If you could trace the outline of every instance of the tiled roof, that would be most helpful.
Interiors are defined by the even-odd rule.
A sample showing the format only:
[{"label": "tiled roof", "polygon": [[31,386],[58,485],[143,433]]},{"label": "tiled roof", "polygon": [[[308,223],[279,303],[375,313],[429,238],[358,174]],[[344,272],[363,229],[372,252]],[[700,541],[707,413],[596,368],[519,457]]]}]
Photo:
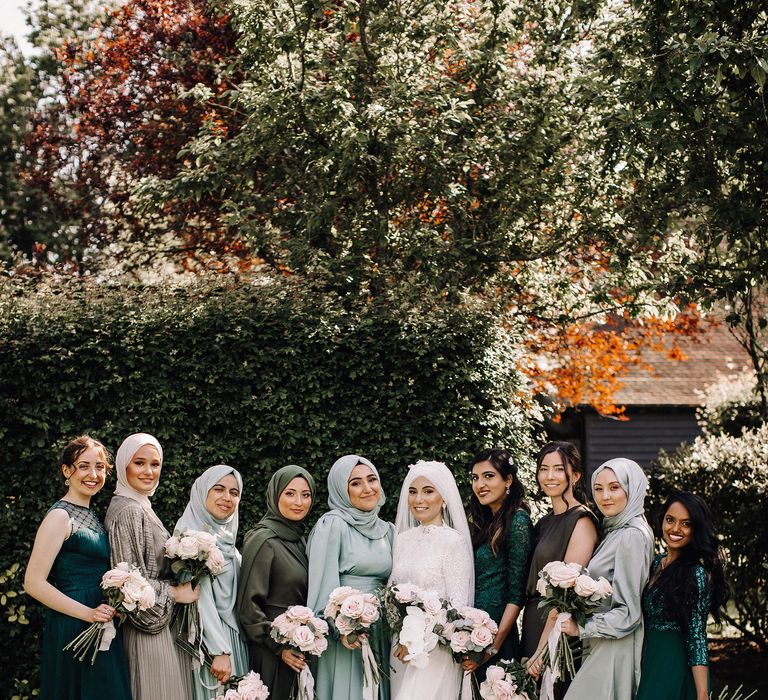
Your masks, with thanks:
[{"label": "tiled roof", "polygon": [[616,405],[637,406],[664,405],[695,406],[701,404],[701,395],[696,393],[703,390],[722,376],[737,374],[743,369],[751,366],[749,357],[730,332],[725,323],[709,326],[695,338],[678,338],[678,344],[686,359],[682,360],[671,359],[664,352],[648,351],[643,353],[644,361],[653,367],[653,371],[649,372],[641,367],[633,366],[627,375],[621,379],[622,386],[615,394]]}]

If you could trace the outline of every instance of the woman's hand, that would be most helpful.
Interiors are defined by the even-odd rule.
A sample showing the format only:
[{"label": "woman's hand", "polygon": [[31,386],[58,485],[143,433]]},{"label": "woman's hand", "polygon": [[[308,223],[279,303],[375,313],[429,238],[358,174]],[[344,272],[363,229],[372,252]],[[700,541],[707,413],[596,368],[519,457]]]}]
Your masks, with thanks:
[{"label": "woman's hand", "polygon": [[362,639],[364,635],[356,635],[351,642],[350,639],[347,635],[340,635],[340,641],[344,647],[350,650],[355,650],[361,648],[362,644]]},{"label": "woman's hand", "polygon": [[409,662],[405,660],[405,656],[409,655],[407,647],[401,644],[397,643],[393,651],[393,655],[400,660],[404,664]]},{"label": "woman's hand", "polygon": [[305,666],[306,662],[302,654],[298,654],[288,648],[281,651],[281,658],[284,663],[297,673],[301,672]]},{"label": "woman's hand", "polygon": [[222,684],[226,684],[232,673],[232,669],[230,657],[228,654],[222,654],[214,657],[211,666],[211,674]]},{"label": "woman's hand", "polygon": [[82,619],[87,622],[92,623],[98,622],[103,623],[109,622],[116,615],[116,609],[106,604],[101,604],[95,608],[89,609],[85,616]]},{"label": "woman's hand", "polygon": [[543,648],[536,652],[526,664],[528,673],[537,681],[541,675],[542,669],[542,658]]},{"label": "woman's hand", "polygon": [[191,583],[186,583],[184,584],[170,587],[171,594],[176,602],[182,604],[188,604],[197,602],[199,595],[199,587],[192,588]]},{"label": "woman's hand", "polygon": [[560,628],[562,632],[570,636],[579,637],[579,630],[578,626],[571,616],[568,619],[561,622],[560,624]]},{"label": "woman's hand", "polygon": [[465,656],[462,663],[462,667],[465,672],[473,672],[481,665]]}]

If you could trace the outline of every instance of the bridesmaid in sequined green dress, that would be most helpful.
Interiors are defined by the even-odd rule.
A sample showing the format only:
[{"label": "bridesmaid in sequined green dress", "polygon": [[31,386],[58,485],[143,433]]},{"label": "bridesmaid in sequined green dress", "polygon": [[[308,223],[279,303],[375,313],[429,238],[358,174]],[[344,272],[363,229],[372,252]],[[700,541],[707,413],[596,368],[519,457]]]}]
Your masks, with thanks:
[{"label": "bridesmaid in sequined green dress", "polygon": [[671,495],[662,509],[661,527],[662,537],[667,547],[667,554],[657,556],[653,562],[651,578],[642,599],[643,613],[646,633],[639,690],[635,700],[707,700],[709,691],[708,656],[706,629],[709,612],[718,620],[720,607],[724,601],[724,585],[721,551],[714,533],[711,515],[704,501],[693,494],[682,492]]},{"label": "bridesmaid in sequined green dress", "polygon": [[92,665],[89,657],[82,661],[76,660],[71,651],[64,651],[64,647],[93,622],[106,623],[112,620],[116,610],[104,602],[104,596],[100,587],[101,577],[109,568],[110,554],[107,536],[99,520],[90,508],[90,500],[104,485],[109,466],[108,454],[101,443],[87,436],[81,436],[68,444],[62,455],[62,470],[68,490],[64,496],[51,507],[40,525],[26,571],[24,583],[25,592],[48,607],[43,636],[40,678],[40,700],[124,700],[131,699],[130,683],[121,630],[119,629],[108,650],[98,652]]},{"label": "bridesmaid in sequined green dress", "polygon": [[517,468],[507,450],[489,449],[476,454],[470,465],[473,492],[470,498],[470,524],[475,560],[475,607],[485,610],[499,627],[494,643],[481,666],[467,659],[463,663],[464,671],[475,671],[478,681],[484,680],[486,667],[496,658],[520,659],[520,647],[517,620],[525,601],[525,589],[533,543],[533,528],[523,486],[517,477]]}]

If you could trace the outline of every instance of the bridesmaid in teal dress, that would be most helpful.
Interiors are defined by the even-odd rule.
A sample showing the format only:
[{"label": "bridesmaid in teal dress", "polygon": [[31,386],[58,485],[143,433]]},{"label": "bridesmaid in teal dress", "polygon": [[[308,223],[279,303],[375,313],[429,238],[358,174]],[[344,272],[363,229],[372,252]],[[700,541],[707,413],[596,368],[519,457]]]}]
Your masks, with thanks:
[{"label": "bridesmaid in teal dress", "polygon": [[[365,592],[375,592],[384,587],[392,569],[392,547],[394,539],[394,526],[378,517],[384,498],[377,470],[369,460],[355,455],[348,455],[336,460],[328,475],[329,511],[321,517],[310,534],[308,542],[309,572],[307,605],[322,616],[331,591],[340,586],[349,586]],[[323,700],[361,700],[363,695],[362,658],[359,650],[360,642],[350,643],[344,635],[330,640],[328,648],[319,659],[316,676],[316,695]],[[384,671],[388,674],[390,639],[383,618],[371,628],[370,644]],[[390,700],[389,685],[387,676],[382,674],[378,700]]]},{"label": "bridesmaid in teal dress", "polygon": [[24,588],[27,593],[48,607],[43,636],[39,699],[47,700],[131,700],[130,683],[122,636],[119,629],[108,650],[98,652],[94,665],[88,659],[81,662],[62,649],[93,622],[109,623],[116,611],[105,603],[99,581],[110,565],[108,538],[100,522],[90,508],[91,498],[102,489],[110,467],[108,453],[101,443],[87,436],[81,436],[68,444],[62,455],[62,470],[68,490],[62,499],[52,505],[39,527],[25,575]]},{"label": "bridesmaid in teal dress", "polygon": [[470,528],[475,555],[475,607],[485,610],[498,625],[499,629],[492,648],[487,652],[485,661],[480,666],[468,659],[463,662],[464,671],[475,671],[478,681],[484,680],[486,667],[495,659],[520,659],[520,648],[517,619],[525,603],[525,589],[533,543],[533,528],[523,486],[517,476],[517,468],[507,450],[489,449],[478,453],[471,462],[472,494],[470,498]]},{"label": "bridesmaid in teal dress", "polygon": [[709,612],[718,623],[721,609],[726,597],[721,548],[716,537],[709,508],[702,499],[691,493],[679,492],[671,495],[662,508],[661,527],[662,536],[667,548],[667,554],[655,557],[650,581],[643,596],[642,603],[646,633],[639,688],[636,700],[707,700],[709,693],[708,653],[706,627]]}]

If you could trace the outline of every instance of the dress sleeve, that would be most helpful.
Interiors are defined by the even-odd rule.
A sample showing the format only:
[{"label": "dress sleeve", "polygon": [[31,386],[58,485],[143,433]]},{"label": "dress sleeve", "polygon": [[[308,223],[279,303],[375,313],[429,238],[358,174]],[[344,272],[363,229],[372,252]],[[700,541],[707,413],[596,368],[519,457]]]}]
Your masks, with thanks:
[{"label": "dress sleeve", "polygon": [[244,546],[243,559],[252,563],[248,571],[241,570],[241,574],[244,578],[238,605],[238,618],[245,637],[250,641],[257,641],[276,651],[277,647],[270,635],[271,624],[263,609],[263,605],[268,598],[272,566],[274,559],[274,550],[268,539],[254,552],[249,550],[250,546],[247,542]]},{"label": "dress sleeve", "polygon": [[695,573],[697,592],[696,603],[691,613],[686,636],[686,644],[689,667],[698,665],[705,666],[709,665],[706,626],[710,602],[710,595],[706,572],[702,566],[696,566]]},{"label": "dress sleeve", "polygon": [[467,605],[470,597],[469,584],[473,563],[468,548],[462,540],[461,535],[456,536],[455,531],[451,531],[446,546],[442,562],[443,576],[446,583],[446,591],[448,599],[454,606],[462,606]]},{"label": "dress sleeve", "polygon": [[231,640],[225,629],[226,625],[221,619],[216,606],[211,579],[207,576],[201,580],[198,605],[201,621],[203,642],[209,653],[213,656],[232,653]]},{"label": "dress sleeve", "polygon": [[507,568],[505,600],[507,604],[512,604],[521,607],[525,605],[525,591],[531,554],[533,546],[533,526],[529,515],[524,511],[518,510],[511,519],[507,540]]},{"label": "dress sleeve", "polygon": [[324,610],[331,592],[340,585],[340,567],[342,540],[342,532],[347,525],[337,517],[325,515],[319,520],[310,534],[308,546],[308,595],[307,606],[313,610],[320,618],[324,617]]},{"label": "dress sleeve", "polygon": [[113,566],[120,562],[126,562],[137,567],[155,591],[157,601],[153,607],[143,611],[135,610],[127,614],[131,622],[140,631],[150,634],[157,634],[169,624],[174,605],[169,583],[158,579],[153,560],[149,561],[145,534],[152,526],[139,508],[125,508],[117,516],[108,531],[111,562]]},{"label": "dress sleeve", "polygon": [[599,638],[620,639],[632,633],[642,623],[641,595],[648,577],[652,552],[652,544],[642,531],[634,528],[627,528],[624,532],[620,532],[617,538],[612,586],[613,590],[610,610],[596,613],[586,622],[581,638]]}]

